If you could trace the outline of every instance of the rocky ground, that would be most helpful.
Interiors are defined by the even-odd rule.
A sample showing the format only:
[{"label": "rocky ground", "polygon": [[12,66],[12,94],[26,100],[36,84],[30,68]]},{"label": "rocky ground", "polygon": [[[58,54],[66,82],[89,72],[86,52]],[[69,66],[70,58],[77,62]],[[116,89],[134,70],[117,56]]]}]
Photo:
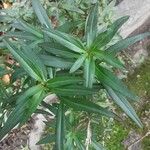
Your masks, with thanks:
[{"label": "rocky ground", "polygon": [[20,128],[15,129],[11,131],[11,132],[5,139],[0,142],[0,150],[28,150],[28,141],[29,135],[31,131],[33,128],[34,121],[31,119],[28,123]]}]

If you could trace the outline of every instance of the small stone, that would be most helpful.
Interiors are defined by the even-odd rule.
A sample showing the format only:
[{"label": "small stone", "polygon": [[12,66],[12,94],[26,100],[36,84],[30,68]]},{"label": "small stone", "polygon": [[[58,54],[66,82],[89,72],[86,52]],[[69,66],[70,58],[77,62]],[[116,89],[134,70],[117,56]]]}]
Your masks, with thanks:
[{"label": "small stone", "polygon": [[140,75],[137,75],[137,78],[140,78]]}]

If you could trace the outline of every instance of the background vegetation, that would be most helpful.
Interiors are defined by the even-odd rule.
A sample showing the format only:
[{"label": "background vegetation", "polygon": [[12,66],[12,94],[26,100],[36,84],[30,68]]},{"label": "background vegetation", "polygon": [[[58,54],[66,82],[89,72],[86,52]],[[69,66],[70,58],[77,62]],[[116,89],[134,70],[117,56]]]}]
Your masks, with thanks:
[{"label": "background vegetation", "polygon": [[[124,17],[116,21],[112,20],[113,13],[114,1],[99,1],[98,7],[91,1],[64,1],[55,2],[41,1],[48,14],[48,17],[39,3],[33,1],[31,8],[31,1],[22,1],[11,6],[12,1],[5,1],[5,7],[11,7],[8,9],[3,9],[1,17],[1,48],[0,68],[1,82],[0,94],[1,100],[1,138],[18,123],[22,124],[26,122],[31,114],[36,110],[36,113],[41,113],[47,116],[51,116],[55,114],[57,119],[52,122],[48,120],[45,122],[48,127],[46,131],[46,138],[42,139],[39,144],[53,143],[48,146],[53,146],[56,138],[57,149],[62,149],[63,130],[66,134],[65,149],[69,149],[74,147],[74,149],[104,149],[103,147],[114,150],[119,149],[124,149],[121,142],[128,133],[128,129],[131,125],[130,120],[124,127],[121,122],[125,120],[121,120],[122,115],[120,109],[109,100],[114,99],[117,104],[140,126],[142,126],[132,107],[124,97],[125,96],[134,99],[134,95],[129,92],[119,79],[116,78],[112,73],[119,69],[124,69],[117,57],[110,54],[121,50],[149,35],[148,33],[118,42],[121,38],[117,32],[119,27],[126,21],[128,17]],[[63,98],[64,104],[59,103],[49,104],[43,101],[37,111],[36,108],[39,103],[49,92],[56,93],[61,100]],[[90,113],[94,112],[108,116],[111,115],[107,108],[120,116],[116,122],[114,119]],[[63,129],[63,120],[62,112],[65,111],[66,124]],[[80,110],[84,110],[88,112],[77,112],[73,110],[78,107]],[[80,95],[80,100],[75,99],[71,104],[69,100],[79,97]],[[79,51],[84,49],[86,51],[91,50],[86,54]],[[82,99],[88,99],[93,100],[85,103]],[[112,53],[105,53],[105,50],[112,50]],[[63,87],[66,87],[66,91],[59,90]],[[93,17],[94,17],[93,25],[91,24]],[[30,103],[30,99],[36,103]],[[121,45],[112,46],[116,43]],[[113,83],[114,79],[118,85]],[[100,17],[96,17],[97,12]],[[46,111],[40,108],[46,108]],[[84,29],[85,23],[87,27]],[[95,72],[95,64],[97,68]],[[72,85],[78,87],[67,86]],[[87,70],[89,66],[90,71]],[[93,96],[88,97],[89,94]],[[22,116],[21,113],[26,114]],[[51,43],[57,43],[54,45]],[[122,92],[120,89],[122,86]],[[101,38],[103,35],[104,39]],[[30,105],[31,107],[27,109]],[[57,136],[55,137],[55,132]]]}]

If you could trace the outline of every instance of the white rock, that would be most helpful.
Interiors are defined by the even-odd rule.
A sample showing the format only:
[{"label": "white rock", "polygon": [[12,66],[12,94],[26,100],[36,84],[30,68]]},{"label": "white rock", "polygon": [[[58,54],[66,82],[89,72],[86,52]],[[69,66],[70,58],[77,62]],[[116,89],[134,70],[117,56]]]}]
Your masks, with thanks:
[{"label": "white rock", "polygon": [[150,19],[150,0],[123,0],[120,4],[115,7],[115,14],[117,14],[117,18],[121,17],[122,16],[128,15],[130,16],[129,20],[125,23],[121,29],[121,36],[124,38],[128,36],[137,29],[141,26],[149,19]]},{"label": "white rock", "polygon": [[35,144],[40,140],[40,139],[42,135],[45,128],[45,125],[43,121],[46,121],[45,117],[41,114],[37,114],[39,115],[35,115],[33,118],[35,121],[33,129],[32,129],[30,134],[29,135],[29,143],[28,141],[29,149],[32,150],[40,150],[40,146],[38,145]]},{"label": "white rock", "polygon": [[[44,121],[46,121],[45,117],[41,114],[37,114],[39,115],[33,115],[33,118],[35,122],[34,121],[33,129],[32,129],[30,134],[29,135],[29,140],[28,145],[30,146],[28,146],[30,150],[39,150],[41,149],[39,145],[36,145],[36,143],[40,140],[45,128],[45,124]],[[46,96],[43,101],[44,101],[49,104],[55,103],[59,100],[57,100],[57,96],[55,94],[51,94],[47,96]],[[54,114],[51,118],[53,119],[55,117]]]}]

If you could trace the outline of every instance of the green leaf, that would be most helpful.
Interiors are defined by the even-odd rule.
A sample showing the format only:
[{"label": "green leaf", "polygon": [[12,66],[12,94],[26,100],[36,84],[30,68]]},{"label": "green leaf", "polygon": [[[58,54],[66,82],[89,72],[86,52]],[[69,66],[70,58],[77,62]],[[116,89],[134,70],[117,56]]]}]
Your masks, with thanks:
[{"label": "green leaf", "polygon": [[42,90],[36,93],[36,94],[32,96],[33,97],[28,100],[27,99],[24,105],[24,112],[23,117],[20,122],[21,124],[21,125],[25,123],[32,114],[34,112],[35,112],[38,106],[44,98],[45,97],[45,93],[44,89],[40,89]]},{"label": "green leaf", "polygon": [[24,48],[28,50],[23,50],[19,49],[11,42],[7,40],[4,40],[5,43],[10,52],[12,53],[17,60],[27,72],[32,77],[37,80],[41,81],[45,81],[46,79],[46,72],[45,68],[40,60],[36,54],[32,50],[27,48],[27,47]]},{"label": "green leaf", "polygon": [[14,37],[19,39],[32,40],[30,41],[38,40],[40,39],[36,36],[35,36],[32,34],[25,31],[15,31],[17,32],[13,31],[15,32],[9,32],[4,35],[4,37]]},{"label": "green leaf", "polygon": [[21,20],[17,20],[13,25],[12,23],[12,27],[13,27],[20,30],[25,31],[34,35],[38,37],[39,38],[43,38],[43,35],[40,30],[39,30],[34,26],[25,22],[26,21]]},{"label": "green leaf", "polygon": [[3,75],[8,74],[12,71],[7,70],[4,68],[0,66],[0,79]]},{"label": "green leaf", "polygon": [[28,47],[29,47],[36,51],[37,52],[41,49],[38,48],[38,44],[45,42],[44,41],[44,39],[38,39],[34,41],[27,41],[26,45],[28,45]]},{"label": "green leaf", "polygon": [[83,82],[83,80],[81,78],[77,77],[65,76],[61,76],[63,77],[54,77],[54,78],[47,81],[46,85],[50,88],[63,87],[67,85],[77,84],[78,83]]},{"label": "green leaf", "polygon": [[52,28],[51,22],[49,17],[47,16],[46,12],[42,6],[39,0],[32,0],[32,5],[35,12],[41,24],[46,26],[48,28]]},{"label": "green leaf", "polygon": [[[32,105],[32,100],[30,100],[31,97],[37,93],[41,92],[41,90],[43,90],[41,86],[42,85],[38,85],[36,86],[32,86],[34,87],[30,88],[18,98],[17,102],[17,106],[16,107],[8,117],[8,118],[4,125],[0,131],[0,140],[12,129],[24,118],[25,112],[25,107],[26,109],[27,105],[29,102],[30,101]],[[29,105],[27,106],[29,107],[31,106]]]},{"label": "green leaf", "polygon": [[70,73],[73,73],[74,72],[81,67],[86,58],[86,55],[84,54],[80,56],[73,65],[70,70]]},{"label": "green leaf", "polygon": [[46,51],[54,55],[59,56],[65,58],[77,58],[80,56],[78,54],[71,51],[67,48],[63,46],[58,43],[52,42],[54,43],[50,42],[45,42],[41,44],[40,43],[40,47],[41,47]]},{"label": "green leaf", "polygon": [[52,88],[51,91],[52,92],[59,95],[64,96],[76,96],[74,95],[78,96],[76,95],[81,96],[86,96],[94,94],[96,91],[95,89],[90,89],[86,88],[81,85],[82,86],[78,85],[73,85],[75,86],[66,86],[62,88],[61,87],[59,88]]},{"label": "green leaf", "polygon": [[76,27],[77,29],[77,26],[82,22],[80,21],[66,21],[65,23],[58,27],[57,26],[57,30],[62,31],[60,32],[71,33],[71,31],[73,31]]},{"label": "green leaf", "polygon": [[80,150],[85,150],[85,147],[81,141],[81,139],[80,141],[78,137],[74,137],[74,142],[76,143],[76,147]]},{"label": "green leaf", "polygon": [[116,58],[112,55],[110,54],[106,51],[99,51],[94,53],[96,54],[95,55],[97,59],[104,61],[112,66],[120,69],[124,69],[124,67],[122,63]]},{"label": "green leaf", "polygon": [[123,39],[119,41],[115,44],[109,47],[106,51],[107,51],[111,54],[114,55],[118,52],[120,52],[120,51],[125,49],[129,47],[127,46],[129,46],[139,41],[144,39],[146,37],[150,36],[150,35],[149,31],[148,33],[145,33],[130,37],[129,37],[125,39]]},{"label": "green leaf", "polygon": [[70,59],[64,59],[59,57],[47,55],[41,55],[40,57],[43,62],[46,66],[49,66],[57,68],[70,68],[72,66],[73,62],[72,63]]},{"label": "green leaf", "polygon": [[74,142],[73,144],[74,140],[71,136],[70,138],[71,135],[68,135],[66,138],[67,140],[65,144],[65,149],[68,150],[74,150]]},{"label": "green leaf", "polygon": [[110,111],[92,102],[88,100],[78,99],[72,98],[71,100],[66,98],[62,98],[63,102],[68,106],[74,109],[75,110],[81,111],[85,111],[91,113],[95,113],[109,117],[114,117],[114,114]]},{"label": "green leaf", "polygon": [[47,135],[38,142],[37,145],[44,144],[46,144],[54,142],[56,138],[55,134],[49,134]]},{"label": "green leaf", "polygon": [[85,26],[85,33],[87,40],[87,46],[90,47],[92,43],[96,36],[97,30],[98,15],[98,5],[97,3],[95,4],[94,5],[91,10],[87,18]]},{"label": "green leaf", "polygon": [[66,3],[62,5],[62,9],[64,9],[70,12],[70,11],[82,14],[83,16],[84,12],[85,11],[83,11],[77,7],[76,8],[75,4],[70,4]]},{"label": "green leaf", "polygon": [[117,91],[122,94],[122,95],[127,97],[133,100],[137,100],[138,98],[137,96],[130,92],[127,88],[122,82],[121,80],[116,77],[113,73],[104,68],[100,66],[97,66],[96,69],[96,75],[98,80],[104,85],[106,85],[112,88],[112,89]]},{"label": "green leaf", "polygon": [[18,79],[20,79],[26,75],[27,75],[27,74],[23,68],[21,67],[17,67],[13,69],[16,70],[12,73],[11,78],[11,83],[13,83]]},{"label": "green leaf", "polygon": [[95,150],[107,150],[101,145],[103,144],[99,144],[101,143],[95,141],[95,140],[92,139],[91,145],[92,145]]},{"label": "green leaf", "polygon": [[73,37],[69,35],[59,31],[51,29],[46,29],[42,31],[50,37],[54,39],[59,43],[73,51],[79,53],[84,53],[84,47],[79,39]]},{"label": "green leaf", "polygon": [[120,106],[124,112],[134,121],[135,121],[135,122],[138,126],[142,128],[143,125],[142,124],[135,111],[128,101],[127,101],[125,97],[124,97],[119,93],[114,91],[114,90],[107,86],[105,86],[106,89],[111,98],[115,101],[118,106],[119,104],[119,108]]},{"label": "green leaf", "polygon": [[93,43],[92,46],[94,49],[99,49],[104,46],[111,41],[111,40],[117,32],[122,25],[127,21],[129,17],[127,16],[123,16],[125,17],[122,17],[115,21],[113,24],[109,26],[107,30],[105,32],[101,32],[96,38]]},{"label": "green leaf", "polygon": [[64,107],[62,101],[59,105],[59,106],[56,117],[56,140],[55,145],[56,143],[56,149],[59,150],[63,150],[64,148],[64,114],[65,116],[64,111]]},{"label": "green leaf", "polygon": [[94,58],[88,58],[85,60],[84,69],[84,74],[85,82],[85,86],[89,88],[92,88],[94,80],[95,74],[95,62]]},{"label": "green leaf", "polygon": [[[7,48],[4,43],[5,42],[0,42],[0,50],[3,51],[1,50],[6,51],[4,50],[8,51],[6,50]],[[2,37],[1,39],[0,37],[0,41],[4,38]]]}]

